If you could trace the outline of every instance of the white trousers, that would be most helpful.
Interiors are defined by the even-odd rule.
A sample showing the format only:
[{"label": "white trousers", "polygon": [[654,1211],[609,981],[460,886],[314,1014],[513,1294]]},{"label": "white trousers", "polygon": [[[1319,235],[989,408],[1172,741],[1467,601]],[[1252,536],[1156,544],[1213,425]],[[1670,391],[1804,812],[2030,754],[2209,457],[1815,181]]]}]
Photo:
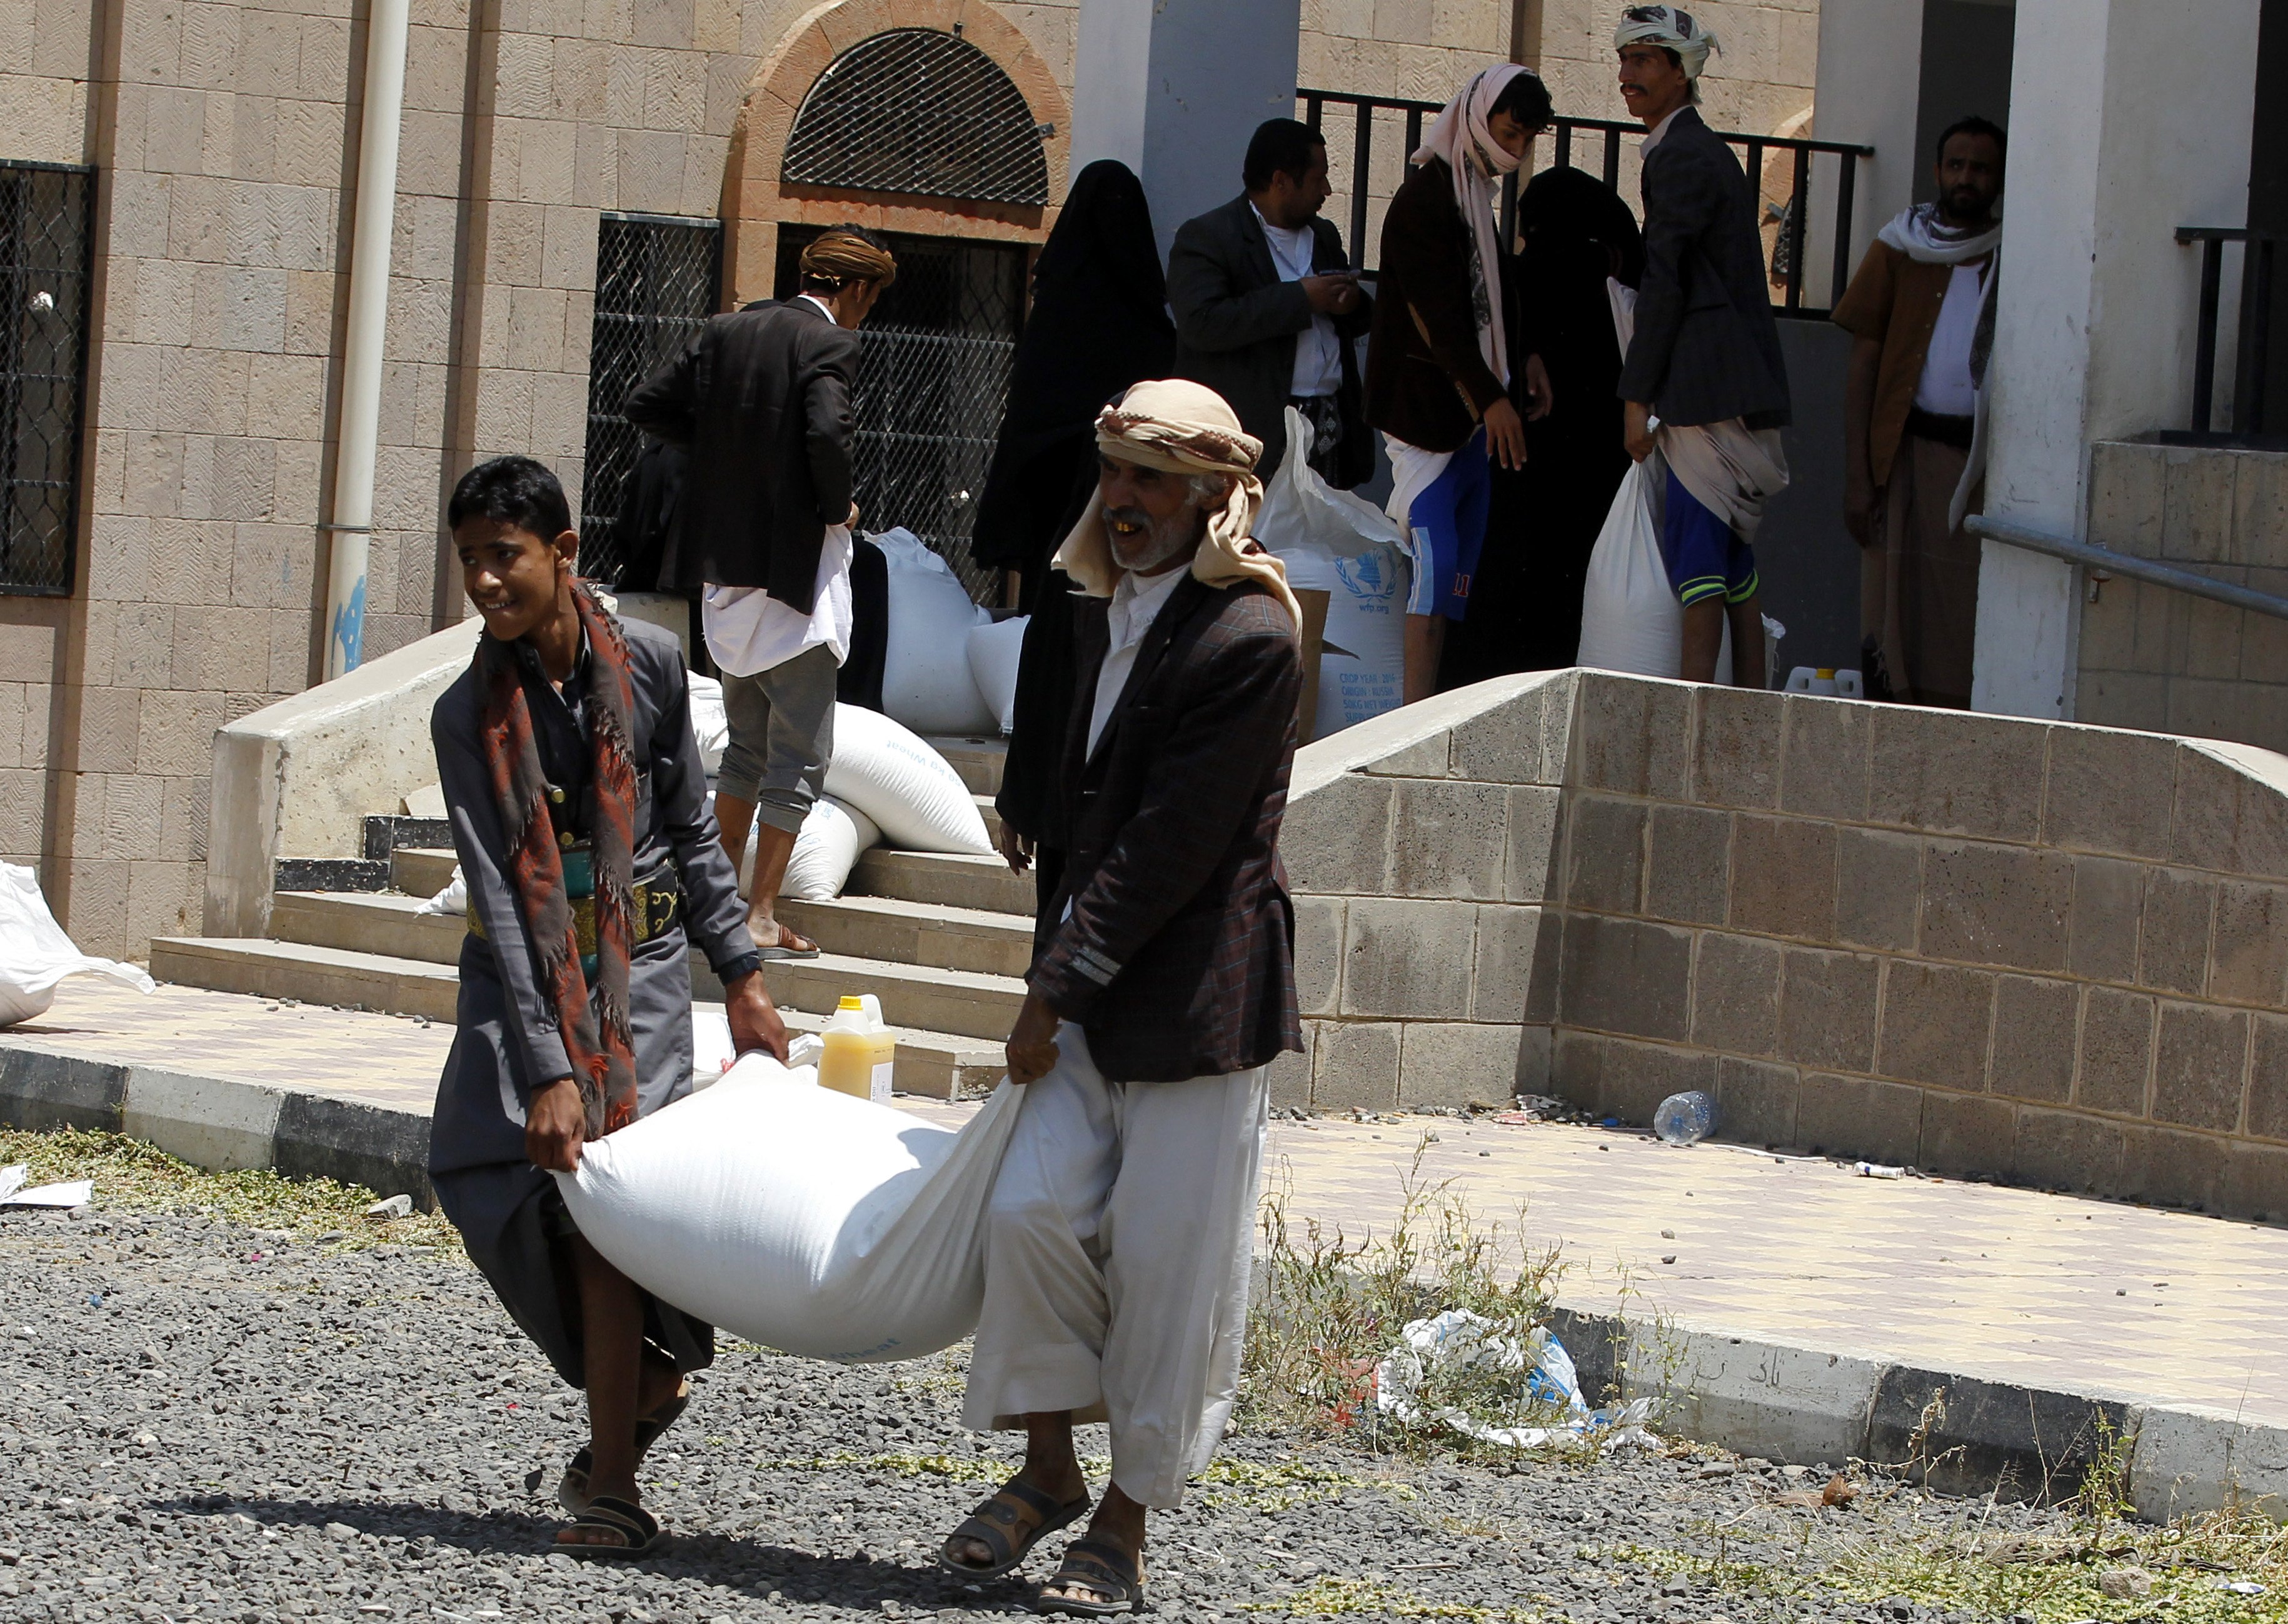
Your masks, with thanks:
[{"label": "white trousers", "polygon": [[1188,1480],[1211,1461],[1236,1398],[1267,1110],[1267,1068],[1178,1082],[1112,1083],[1097,1072],[1080,1027],[1066,1022],[1058,1032],[1059,1065],[1029,1087],[999,1171],[987,1220],[984,1300],[963,1416],[974,1430],[1019,1429],[1026,1414],[1072,1410],[1077,1421],[1109,1422],[1113,1483],[1147,1508],[1176,1507]]}]

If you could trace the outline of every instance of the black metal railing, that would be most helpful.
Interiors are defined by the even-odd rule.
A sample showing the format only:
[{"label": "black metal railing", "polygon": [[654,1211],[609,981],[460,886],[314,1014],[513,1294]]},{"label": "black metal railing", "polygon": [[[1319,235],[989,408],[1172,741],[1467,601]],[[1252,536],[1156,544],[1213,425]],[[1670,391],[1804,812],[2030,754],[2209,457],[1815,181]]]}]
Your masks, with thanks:
[{"label": "black metal railing", "polygon": [[0,593],[60,596],[73,590],[91,304],[90,288],[97,176],[90,167],[28,162],[0,162]]},{"label": "black metal railing", "polygon": [[[2174,234],[2179,244],[2200,244],[2202,254],[2190,431],[2193,440],[2252,440],[2278,435],[2283,414],[2268,410],[2268,384],[2272,359],[2269,339],[2276,290],[2275,268],[2277,251],[2288,235],[2241,228],[2182,226]],[[2229,422],[2220,431],[2213,424],[2225,247],[2236,243],[2242,249],[2237,321],[2233,342],[2233,386]]]},{"label": "black metal railing", "polygon": [[[1743,154],[1744,168],[1761,195],[1761,176],[1768,154],[1790,154],[1791,185],[1773,255],[1776,305],[1790,315],[1823,316],[1827,310],[1806,305],[1804,268],[1814,260],[1807,251],[1815,158],[1832,158],[1835,169],[1834,210],[1821,224],[1831,267],[1831,299],[1847,285],[1858,163],[1874,154],[1869,146],[1722,131],[1719,137]],[[1355,265],[1370,271],[1370,206],[1394,194],[1407,156],[1419,147],[1424,128],[1442,109],[1442,103],[1305,88],[1297,91],[1300,119],[1328,135],[1331,157],[1339,134],[1326,128],[1328,108],[1349,107],[1354,116],[1343,177],[1348,190],[1350,248]],[[1559,116],[1552,122],[1545,143],[1537,142],[1535,154],[1549,154],[1548,167],[1567,166],[1595,170],[1608,185],[1618,188],[1625,142],[1641,141],[1646,131],[1636,122]],[[1377,126],[1386,121],[1394,128],[1402,121],[1404,140],[1382,176],[1376,173]],[[1501,221],[1505,240],[1514,242],[1518,176],[1504,183]],[[1577,162],[1576,151],[1594,153],[1594,163]]]}]

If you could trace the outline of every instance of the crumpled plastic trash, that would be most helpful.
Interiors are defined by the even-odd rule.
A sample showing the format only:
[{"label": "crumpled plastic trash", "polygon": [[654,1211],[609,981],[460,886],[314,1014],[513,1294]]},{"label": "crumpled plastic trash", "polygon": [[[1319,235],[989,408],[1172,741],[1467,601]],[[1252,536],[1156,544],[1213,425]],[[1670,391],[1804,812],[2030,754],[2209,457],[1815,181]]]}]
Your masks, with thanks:
[{"label": "crumpled plastic trash", "polygon": [[92,1199],[92,1179],[88,1179],[49,1184],[28,1189],[23,1187],[28,1176],[28,1164],[19,1163],[0,1168],[0,1207],[27,1207],[67,1209],[85,1204]]},{"label": "crumpled plastic trash", "polygon": [[[1600,1448],[1659,1446],[1647,1425],[1653,1400],[1648,1398],[1593,1411],[1580,1393],[1577,1373],[1562,1343],[1542,1327],[1534,1327],[1522,1340],[1502,1333],[1494,1320],[1456,1308],[1406,1325],[1401,1332],[1405,1343],[1385,1356],[1376,1372],[1377,1410],[1407,1425],[1441,1425],[1482,1442],[1521,1449],[1539,1448],[1553,1443],[1589,1440]],[[1432,1410],[1417,1400],[1434,1372],[1473,1367],[1521,1373],[1528,1398],[1559,1413],[1547,1426],[1497,1427],[1453,1405]]]}]

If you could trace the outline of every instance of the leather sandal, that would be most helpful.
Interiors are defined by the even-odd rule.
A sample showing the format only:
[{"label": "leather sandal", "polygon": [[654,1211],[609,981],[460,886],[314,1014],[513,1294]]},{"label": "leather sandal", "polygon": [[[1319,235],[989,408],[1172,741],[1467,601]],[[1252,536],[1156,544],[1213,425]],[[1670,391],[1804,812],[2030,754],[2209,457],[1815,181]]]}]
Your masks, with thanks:
[{"label": "leather sandal", "polygon": [[[1088,1510],[1092,1502],[1086,1492],[1061,1506],[1043,1492],[1017,1478],[1012,1478],[982,1504],[946,1539],[936,1556],[941,1567],[971,1580],[990,1580],[1006,1574],[1019,1566],[1041,1539],[1070,1525]],[[987,1546],[996,1560],[987,1566],[960,1561],[951,1553],[955,1542],[973,1541]],[[1028,1512],[1037,1520],[1026,1528],[1023,1521]]]},{"label": "leather sandal", "polygon": [[[694,1391],[687,1377],[673,1395],[650,1415],[638,1419],[634,1432],[635,1456],[639,1467],[650,1449],[687,1409]],[[567,1463],[557,1487],[557,1503],[576,1518],[586,1510],[589,1501],[587,1488],[592,1468],[592,1448],[584,1445]]]},{"label": "leather sandal", "polygon": [[[1108,1539],[1090,1535],[1068,1546],[1057,1572],[1033,1604],[1035,1612],[1086,1618],[1106,1618],[1139,1612],[1144,1607],[1145,1591],[1140,1562]],[[1082,1588],[1106,1598],[1100,1601],[1084,1601],[1049,1595],[1050,1590]]]},{"label": "leather sandal", "polygon": [[668,1537],[655,1518],[640,1505],[614,1495],[595,1496],[570,1525],[570,1529],[604,1531],[618,1535],[619,1544],[569,1541],[560,1536],[552,1544],[551,1550],[577,1557],[614,1560],[635,1560],[655,1553]]}]

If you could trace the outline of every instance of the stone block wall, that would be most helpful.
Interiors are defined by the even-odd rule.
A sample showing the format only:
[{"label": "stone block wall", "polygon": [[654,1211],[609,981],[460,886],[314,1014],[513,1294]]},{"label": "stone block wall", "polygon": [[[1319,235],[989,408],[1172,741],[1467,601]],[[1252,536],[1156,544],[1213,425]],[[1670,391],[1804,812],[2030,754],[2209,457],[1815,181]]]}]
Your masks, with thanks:
[{"label": "stone block wall", "polygon": [[1699,1087],[1720,1099],[1728,1137],[2244,1214],[2288,1211],[2288,759],[2258,750],[2125,732],[1703,687],[1586,671],[1483,686],[1442,699],[1443,714],[1310,752],[1284,845],[1297,891],[1311,1054],[1283,1065],[1283,1097],[1325,1105],[1463,1103],[1529,1087],[1642,1124],[1664,1094]]},{"label": "stone block wall", "polygon": [[[2102,582],[2082,607],[2076,717],[2085,722],[2191,734],[2288,749],[2288,622],[2157,587],[2117,578]],[[2092,448],[2086,539],[2132,556],[2163,560],[2281,597],[2288,597],[2288,454],[2101,441]]]}]

